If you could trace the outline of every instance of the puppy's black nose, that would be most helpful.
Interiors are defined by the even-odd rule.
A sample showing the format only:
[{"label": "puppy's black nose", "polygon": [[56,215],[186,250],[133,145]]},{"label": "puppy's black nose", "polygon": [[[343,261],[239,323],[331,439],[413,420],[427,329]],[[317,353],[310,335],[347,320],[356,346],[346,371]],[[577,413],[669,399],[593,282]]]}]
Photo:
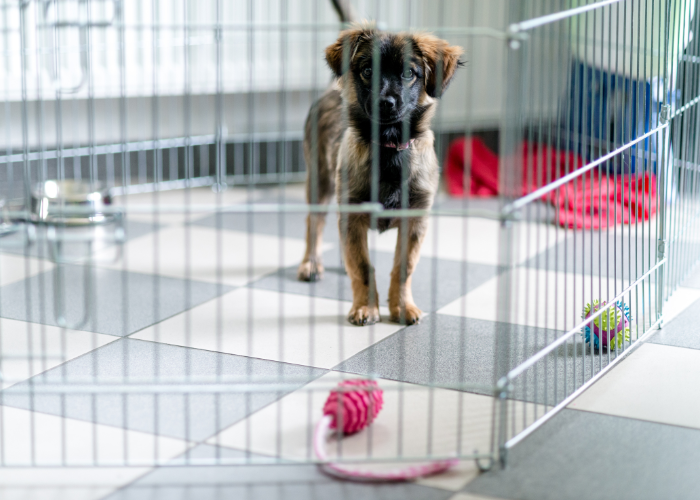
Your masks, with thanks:
[{"label": "puppy's black nose", "polygon": [[391,111],[395,110],[396,106],[396,100],[394,97],[388,96],[384,96],[386,97],[381,97],[379,102],[380,108],[383,112]]}]

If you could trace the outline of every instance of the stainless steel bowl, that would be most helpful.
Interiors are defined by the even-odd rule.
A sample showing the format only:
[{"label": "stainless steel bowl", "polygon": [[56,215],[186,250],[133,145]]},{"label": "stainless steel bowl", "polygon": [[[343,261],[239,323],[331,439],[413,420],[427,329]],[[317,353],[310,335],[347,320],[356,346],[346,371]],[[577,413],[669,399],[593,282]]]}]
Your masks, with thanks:
[{"label": "stainless steel bowl", "polygon": [[50,180],[35,186],[32,192],[32,200],[31,213],[33,221],[52,224],[83,225],[110,222],[114,216],[105,213],[105,209],[111,205],[112,200],[108,190],[103,184],[72,180]]},{"label": "stainless steel bowl", "polygon": [[0,197],[0,236],[12,233],[18,230],[19,226],[13,222],[7,214],[8,208],[6,199]]}]

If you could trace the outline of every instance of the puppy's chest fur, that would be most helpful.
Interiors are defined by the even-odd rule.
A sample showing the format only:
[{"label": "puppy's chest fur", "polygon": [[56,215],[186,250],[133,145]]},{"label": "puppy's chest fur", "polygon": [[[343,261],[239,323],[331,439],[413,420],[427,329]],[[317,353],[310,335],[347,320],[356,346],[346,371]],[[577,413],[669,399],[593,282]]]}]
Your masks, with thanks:
[{"label": "puppy's chest fur", "polygon": [[[377,200],[388,210],[404,208],[426,209],[431,207],[438,182],[438,169],[437,160],[433,148],[433,135],[430,130],[420,133],[410,149],[399,151],[397,149],[374,145],[363,138],[364,131],[360,131],[351,125],[344,124],[335,130],[337,136],[330,139],[332,146],[330,165],[336,165],[335,182],[338,201],[355,204]],[[342,121],[342,108],[336,99],[337,106],[326,108],[325,113],[336,115],[332,121]],[[391,218],[380,218],[378,222],[378,230],[383,231],[395,226],[396,220]],[[373,192],[373,169],[376,169],[376,192]]]},{"label": "puppy's chest fur", "polygon": [[[398,151],[383,147],[373,147],[369,146],[368,160],[348,169],[356,178],[348,184],[353,188],[349,190],[348,202],[353,203],[361,203],[376,200],[386,209],[390,210],[404,207],[417,208],[417,204],[422,205],[418,192],[411,176],[412,159],[410,150]],[[387,219],[380,219],[379,224],[379,229],[384,230],[388,228],[391,221]],[[373,177],[373,167],[376,168],[377,174]],[[378,153],[378,157],[372,154],[372,152]]]},{"label": "puppy's chest fur", "polygon": [[[431,207],[437,184],[437,163],[432,147],[427,152],[425,145],[401,151],[391,148],[376,146],[355,140],[351,128],[346,133],[340,148],[338,161],[337,188],[339,202],[345,198],[348,203],[355,204],[374,201],[381,203],[386,210],[406,208],[426,209]],[[381,232],[394,226],[397,221],[392,218],[379,218],[378,228]]]}]

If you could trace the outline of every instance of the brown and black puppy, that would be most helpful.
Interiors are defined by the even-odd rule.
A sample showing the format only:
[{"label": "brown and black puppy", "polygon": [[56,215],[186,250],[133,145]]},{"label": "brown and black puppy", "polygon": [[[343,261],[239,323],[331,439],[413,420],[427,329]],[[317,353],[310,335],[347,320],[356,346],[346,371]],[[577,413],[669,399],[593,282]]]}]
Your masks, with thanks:
[{"label": "brown and black puppy", "polygon": [[[436,102],[448,86],[460,61],[462,49],[432,35],[423,33],[386,33],[366,25],[356,25],[341,33],[339,39],[326,49],[326,59],[337,78],[335,84],[312,107],[306,122],[303,146],[308,169],[306,189],[308,203],[328,204],[335,190],[339,204],[381,203],[385,209],[429,209],[432,205],[439,178],[431,121],[435,112]],[[371,220],[368,213],[343,213],[339,220],[345,266],[352,283],[353,305],[347,318],[355,325],[373,324],[380,320],[379,301],[367,244],[367,235]],[[399,231],[389,292],[389,308],[392,321],[410,324],[418,322],[422,313],[412,300],[411,279],[427,229],[427,217],[383,218],[376,220],[380,232],[397,226]],[[322,277],[321,251],[325,214],[310,214],[307,219],[306,252],[298,271],[299,280],[314,281]]]}]

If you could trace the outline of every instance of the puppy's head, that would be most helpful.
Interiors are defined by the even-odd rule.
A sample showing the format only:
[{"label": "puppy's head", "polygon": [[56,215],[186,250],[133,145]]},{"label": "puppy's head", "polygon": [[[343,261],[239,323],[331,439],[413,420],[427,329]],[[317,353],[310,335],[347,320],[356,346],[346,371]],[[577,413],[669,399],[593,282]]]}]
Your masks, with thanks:
[{"label": "puppy's head", "polygon": [[348,103],[354,106],[368,118],[386,124],[402,121],[425,100],[425,95],[433,98],[440,97],[448,87],[457,67],[463,64],[458,60],[464,51],[459,47],[450,45],[445,41],[426,33],[404,33],[394,34],[379,31],[369,24],[355,26],[341,33],[337,41],[326,49],[326,60],[347,92],[356,102]]}]

